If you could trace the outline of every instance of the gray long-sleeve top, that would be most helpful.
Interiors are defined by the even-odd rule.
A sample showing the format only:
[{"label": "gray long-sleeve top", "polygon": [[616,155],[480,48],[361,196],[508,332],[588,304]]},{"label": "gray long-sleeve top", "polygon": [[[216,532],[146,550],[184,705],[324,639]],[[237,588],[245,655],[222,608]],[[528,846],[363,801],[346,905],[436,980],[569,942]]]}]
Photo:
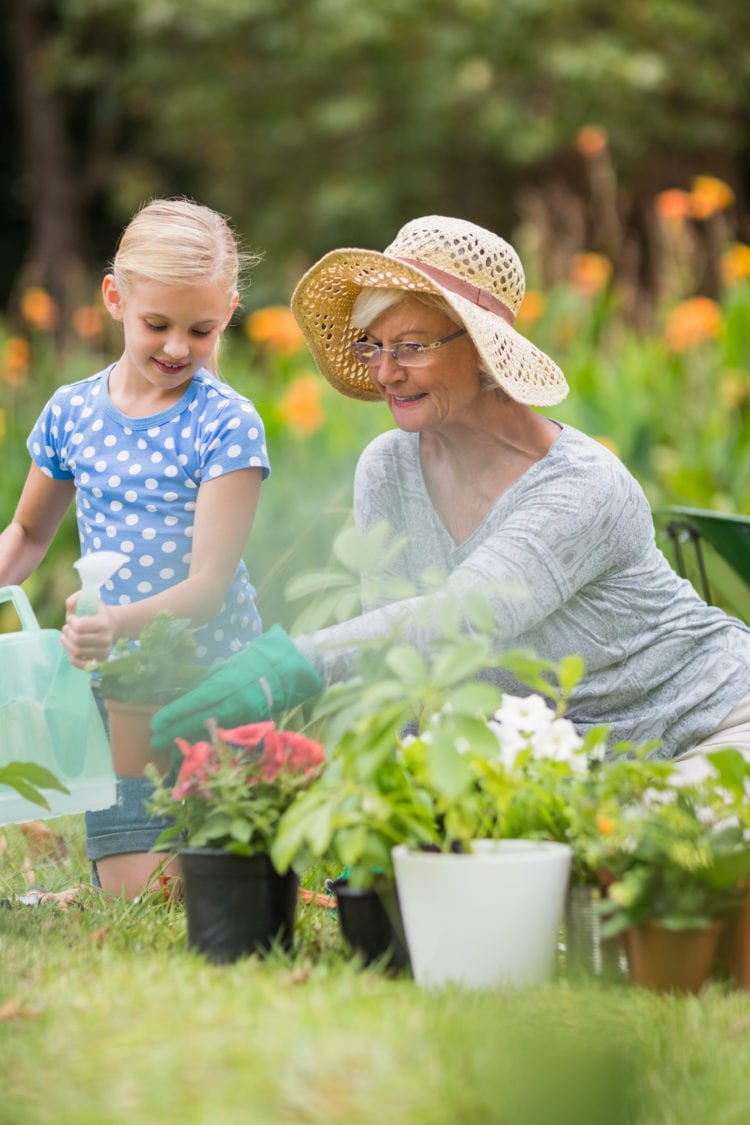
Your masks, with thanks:
[{"label": "gray long-sleeve top", "polygon": [[[552,662],[574,652],[583,656],[587,671],[570,700],[567,714],[582,734],[593,725],[609,724],[611,742],[663,740],[657,756],[673,758],[708,736],[750,687],[750,627],[701,601],[688,581],[678,578],[656,545],[650,507],[639,485],[618,458],[600,444],[565,425],[548,452],[497,499],[480,526],[463,544],[454,543],[431,503],[420,466],[418,434],[392,430],[377,437],[362,454],[355,475],[354,512],[357,525],[364,531],[387,519],[395,536],[406,536],[406,547],[388,572],[411,581],[419,593],[413,597],[369,608],[360,617],[294,640],[328,683],[354,675],[357,656],[363,642],[389,638],[397,626],[401,638],[425,649],[436,636],[444,599],[459,600],[469,590],[483,590],[493,605],[497,649],[528,648]],[[487,675],[505,691],[529,694],[505,669],[494,669]],[[447,577],[438,592],[429,592],[421,582],[424,572],[438,568]]]}]

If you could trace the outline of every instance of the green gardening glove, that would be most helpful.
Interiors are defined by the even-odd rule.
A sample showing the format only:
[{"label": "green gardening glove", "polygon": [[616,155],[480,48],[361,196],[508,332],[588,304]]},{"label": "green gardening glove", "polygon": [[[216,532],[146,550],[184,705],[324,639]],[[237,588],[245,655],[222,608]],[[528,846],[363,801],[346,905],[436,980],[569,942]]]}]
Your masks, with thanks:
[{"label": "green gardening glove", "polygon": [[188,693],[158,711],[151,720],[152,748],[164,750],[173,748],[175,736],[194,741],[209,737],[204,721],[213,717],[221,727],[228,728],[268,719],[273,715],[291,708],[323,690],[323,683],[317,672],[302,655],[281,626],[275,625],[249,646],[213,668],[205,679]]}]

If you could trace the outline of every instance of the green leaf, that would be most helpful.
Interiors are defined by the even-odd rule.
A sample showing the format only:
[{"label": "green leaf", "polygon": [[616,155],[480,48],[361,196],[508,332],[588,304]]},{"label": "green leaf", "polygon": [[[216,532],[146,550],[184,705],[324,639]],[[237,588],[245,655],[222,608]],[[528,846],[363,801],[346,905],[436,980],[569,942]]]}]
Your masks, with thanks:
[{"label": "green leaf", "polygon": [[707,753],[706,757],[717,771],[719,784],[735,793],[742,794],[744,790],[744,781],[750,771],[748,764],[739,750],[727,748]]},{"label": "green leaf", "polygon": [[231,836],[237,841],[244,843],[249,843],[252,833],[252,827],[249,822],[238,817],[231,820],[230,830]]},{"label": "green leaf", "polygon": [[284,590],[284,595],[287,600],[294,600],[338,588],[351,585],[351,575],[339,571],[325,570],[304,573],[296,576],[289,580]]},{"label": "green leaf", "polygon": [[432,672],[434,681],[441,686],[446,687],[475,675],[488,664],[489,652],[489,642],[487,638],[466,639],[461,643],[454,644],[439,654],[434,663]]},{"label": "green leaf", "polygon": [[14,761],[0,768],[0,783],[13,789],[23,798],[45,809],[49,809],[49,802],[41,792],[39,788],[51,788],[63,793],[69,793],[68,789],[47,769],[34,763]]},{"label": "green leaf", "polygon": [[336,840],[338,858],[346,867],[351,866],[359,862],[365,853],[368,846],[368,828],[364,825],[359,825],[350,829],[341,830],[337,835]]},{"label": "green leaf", "polygon": [[409,684],[423,683],[427,678],[427,666],[422,656],[414,646],[408,645],[398,645],[387,652],[385,662],[389,670]]},{"label": "green leaf", "polygon": [[430,746],[427,767],[430,782],[436,791],[451,799],[456,799],[467,790],[471,782],[471,774],[468,762],[456,749],[452,740],[437,734]]},{"label": "green leaf", "polygon": [[463,684],[449,692],[446,697],[446,702],[450,704],[455,713],[466,715],[481,716],[489,716],[497,710],[502,700],[502,690],[488,683],[474,681],[469,683]]},{"label": "green leaf", "polygon": [[10,770],[10,776],[21,774],[29,782],[39,788],[49,788],[64,793],[69,793],[68,788],[47,768],[35,763],[13,761],[8,766],[0,767],[0,780],[5,784],[10,784],[6,779]]},{"label": "green leaf", "polygon": [[580,681],[585,671],[585,663],[582,657],[578,655],[569,655],[562,658],[558,664],[557,669],[557,675],[560,686],[564,694],[568,695]]}]

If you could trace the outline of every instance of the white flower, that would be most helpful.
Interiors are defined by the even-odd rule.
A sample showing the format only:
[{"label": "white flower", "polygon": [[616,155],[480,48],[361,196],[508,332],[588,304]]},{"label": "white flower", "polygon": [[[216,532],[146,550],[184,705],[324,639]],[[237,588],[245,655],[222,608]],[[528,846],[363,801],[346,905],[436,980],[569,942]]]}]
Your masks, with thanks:
[{"label": "white flower", "polygon": [[517,756],[521,751],[527,748],[528,742],[526,736],[513,727],[505,725],[494,720],[489,720],[487,726],[496,736],[498,743],[500,760],[505,768],[510,770],[514,768]]},{"label": "white flower", "polygon": [[582,746],[582,740],[569,720],[563,718],[554,719],[548,726],[535,733],[531,739],[532,750],[535,757],[567,762],[576,769],[580,771],[585,771],[587,767],[585,756],[578,753]]},{"label": "white flower", "polygon": [[518,697],[508,694],[504,694],[501,704],[493,718],[504,727],[510,728],[527,735],[535,734],[551,724],[555,718],[554,712],[540,695],[532,694],[525,697]]}]

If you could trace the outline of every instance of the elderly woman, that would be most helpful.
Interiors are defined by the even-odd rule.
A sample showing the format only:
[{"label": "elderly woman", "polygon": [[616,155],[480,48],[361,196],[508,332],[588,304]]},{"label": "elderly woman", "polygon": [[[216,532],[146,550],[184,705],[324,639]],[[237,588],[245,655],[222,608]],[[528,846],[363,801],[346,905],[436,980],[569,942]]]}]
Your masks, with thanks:
[{"label": "elderly woman", "polygon": [[[568,715],[582,734],[593,725],[609,724],[612,741],[661,739],[658,755],[672,758],[730,744],[750,753],[750,627],[704,603],[657,549],[649,504],[635,479],[611,452],[587,436],[532,409],[561,402],[569,388],[557,365],[515,330],[513,322],[525,290],[524,272],[515,250],[499,236],[466,221],[436,216],[410,221],[383,253],[347,248],[328,253],[301,278],[291,305],[322,374],[343,394],[366,401],[385,401],[398,428],[381,434],[362,453],[355,476],[354,515],[363,531],[385,519],[407,546],[388,572],[413,582],[415,597],[367,607],[360,617],[291,641],[278,627],[217,669],[197,690],[159,713],[154,722],[155,742],[166,745],[174,734],[198,735],[207,716],[216,715],[224,724],[261,719],[352,673],[362,643],[399,635],[426,649],[437,633],[444,606],[482,590],[494,607],[496,651],[523,646],[554,662],[570,652],[582,655],[587,671],[569,702]],[[491,672],[502,688],[527,695],[506,669]],[[440,589],[423,585],[423,575],[438,568],[446,576]]]}]

